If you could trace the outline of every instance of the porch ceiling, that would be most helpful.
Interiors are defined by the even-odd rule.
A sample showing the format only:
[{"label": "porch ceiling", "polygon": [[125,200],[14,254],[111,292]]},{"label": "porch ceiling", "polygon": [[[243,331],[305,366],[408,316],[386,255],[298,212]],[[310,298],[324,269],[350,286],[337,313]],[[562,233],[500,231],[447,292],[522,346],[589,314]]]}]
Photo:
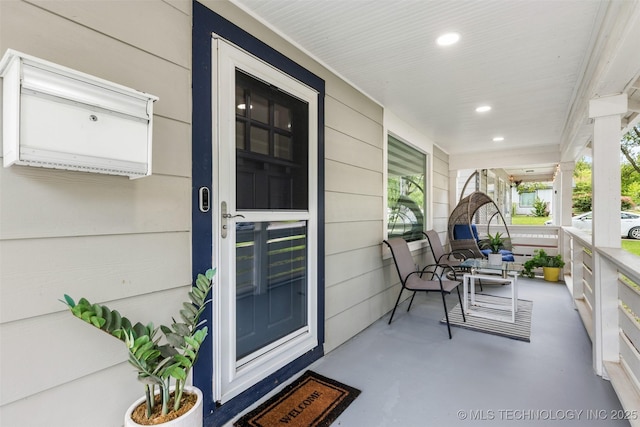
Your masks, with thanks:
[{"label": "porch ceiling", "polygon": [[[526,179],[526,171],[532,169],[526,153],[541,149],[551,154],[549,160],[535,165],[536,172],[551,175],[558,161],[573,161],[588,144],[590,128],[583,99],[597,95],[602,88],[619,92],[630,91],[630,74],[637,78],[640,65],[636,60],[628,72],[613,76],[599,64],[620,53],[605,42],[618,29],[628,27],[628,15],[637,20],[637,7],[615,1],[595,0],[522,0],[448,1],[396,0],[295,1],[291,0],[233,0],[237,5],[258,18],[423,133],[454,157],[494,152],[489,158],[496,159],[495,152],[522,153],[520,161],[512,161],[510,165],[483,165],[479,167],[505,167],[509,173],[525,175],[515,179]],[[458,44],[444,48],[436,45],[436,37],[451,30],[461,34]],[[490,112],[479,114],[474,108],[486,104],[493,106]],[[492,141],[497,135],[505,139],[501,142]]]}]

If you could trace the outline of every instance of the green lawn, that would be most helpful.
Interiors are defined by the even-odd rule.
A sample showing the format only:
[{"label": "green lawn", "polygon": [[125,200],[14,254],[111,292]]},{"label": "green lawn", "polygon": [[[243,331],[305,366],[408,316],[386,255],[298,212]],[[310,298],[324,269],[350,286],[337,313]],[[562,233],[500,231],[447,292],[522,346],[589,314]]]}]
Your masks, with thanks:
[{"label": "green lawn", "polygon": [[627,251],[636,255],[640,256],[640,240],[626,239],[622,239],[622,248]]},{"label": "green lawn", "polygon": [[539,217],[523,215],[513,215],[512,218],[512,224],[517,225],[543,225],[545,221],[549,220],[549,217]]}]

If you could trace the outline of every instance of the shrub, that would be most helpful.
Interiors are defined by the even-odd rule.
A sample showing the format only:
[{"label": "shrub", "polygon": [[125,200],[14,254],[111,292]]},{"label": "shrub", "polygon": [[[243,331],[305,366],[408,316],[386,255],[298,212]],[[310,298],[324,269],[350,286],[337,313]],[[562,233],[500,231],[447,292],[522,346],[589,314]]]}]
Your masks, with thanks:
[{"label": "shrub", "polygon": [[629,210],[636,206],[635,205],[631,197],[625,196],[621,196],[621,210]]},{"label": "shrub", "polygon": [[548,216],[549,212],[547,208],[548,206],[548,202],[546,202],[537,197],[536,198],[533,204],[534,211],[534,215],[537,217],[544,217]]}]

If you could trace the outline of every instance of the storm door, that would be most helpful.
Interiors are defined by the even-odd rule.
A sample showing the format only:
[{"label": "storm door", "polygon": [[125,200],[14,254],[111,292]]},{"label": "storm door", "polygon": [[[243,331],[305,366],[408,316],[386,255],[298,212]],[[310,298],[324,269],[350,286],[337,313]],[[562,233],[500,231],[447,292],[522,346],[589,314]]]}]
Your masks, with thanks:
[{"label": "storm door", "polygon": [[296,80],[219,39],[213,56],[214,87],[213,100],[218,102],[214,110],[214,172],[214,182],[217,186],[215,201],[219,210],[213,244],[218,250],[220,280],[214,296],[215,317],[219,320],[216,341],[216,399],[225,402],[317,345],[317,285],[316,281],[317,213],[317,93]]}]

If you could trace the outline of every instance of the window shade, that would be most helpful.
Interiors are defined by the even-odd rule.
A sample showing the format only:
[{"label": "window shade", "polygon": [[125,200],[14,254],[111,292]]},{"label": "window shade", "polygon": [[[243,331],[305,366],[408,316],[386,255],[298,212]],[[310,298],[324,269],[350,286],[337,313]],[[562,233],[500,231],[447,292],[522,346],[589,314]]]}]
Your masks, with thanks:
[{"label": "window shade", "polygon": [[388,174],[391,176],[399,176],[420,175],[424,173],[426,156],[417,150],[410,147],[396,138],[389,136],[388,139]]}]

